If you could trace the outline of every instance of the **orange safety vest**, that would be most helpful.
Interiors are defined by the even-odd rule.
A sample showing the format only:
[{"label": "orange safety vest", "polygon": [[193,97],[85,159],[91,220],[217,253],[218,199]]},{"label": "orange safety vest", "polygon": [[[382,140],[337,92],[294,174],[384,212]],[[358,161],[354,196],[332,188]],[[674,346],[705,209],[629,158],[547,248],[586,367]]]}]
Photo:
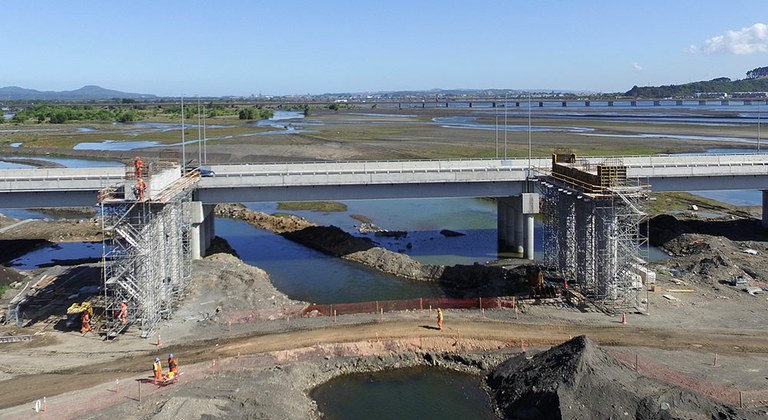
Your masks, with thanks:
[{"label": "orange safety vest", "polygon": [[176,372],[177,368],[177,363],[175,359],[173,358],[169,358],[168,361],[169,370],[172,372]]},{"label": "orange safety vest", "polygon": [[159,375],[161,372],[162,371],[161,362],[158,361],[153,363],[153,372],[157,375]]}]

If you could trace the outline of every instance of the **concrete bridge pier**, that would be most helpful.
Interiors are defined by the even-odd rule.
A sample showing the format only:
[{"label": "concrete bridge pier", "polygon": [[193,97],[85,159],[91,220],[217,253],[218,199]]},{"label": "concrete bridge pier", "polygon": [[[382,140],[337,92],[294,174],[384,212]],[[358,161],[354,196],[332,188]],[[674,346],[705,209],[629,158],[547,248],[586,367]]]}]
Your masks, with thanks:
[{"label": "concrete bridge pier", "polygon": [[522,195],[499,198],[497,200],[497,233],[499,242],[507,246],[511,247],[514,252],[522,254],[524,258],[534,260],[534,215],[539,212],[538,194],[532,193],[523,193]]},{"label": "concrete bridge pier", "polygon": [[190,249],[192,259],[200,259],[205,256],[205,252],[210,246],[212,238],[215,236],[214,219],[214,211],[215,205],[203,205],[202,202],[194,201],[189,203],[190,207],[190,218],[191,224],[189,233]]},{"label": "concrete bridge pier", "polygon": [[524,254],[524,224],[525,222],[522,210],[522,196],[516,196],[512,198],[513,203],[512,207],[514,212],[514,236],[512,244],[515,253]]},{"label": "concrete bridge pier", "polygon": [[518,196],[506,197],[497,199],[497,233],[499,242],[504,244],[512,248],[514,252],[522,254],[524,258],[534,260],[534,215],[539,212],[539,198],[537,193],[524,193]]},{"label": "concrete bridge pier", "polygon": [[762,226],[768,228],[768,190],[763,190],[762,193],[762,219],[761,217]]},{"label": "concrete bridge pier", "polygon": [[499,242],[504,244],[506,246],[513,247],[515,246],[516,224],[517,221],[514,197],[505,197],[497,199],[497,225],[498,229],[497,233]]}]

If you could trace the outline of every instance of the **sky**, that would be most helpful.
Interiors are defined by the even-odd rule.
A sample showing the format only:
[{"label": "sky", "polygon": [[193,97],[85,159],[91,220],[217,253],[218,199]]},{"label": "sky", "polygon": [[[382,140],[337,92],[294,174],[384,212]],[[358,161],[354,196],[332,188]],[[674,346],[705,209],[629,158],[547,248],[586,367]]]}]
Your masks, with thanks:
[{"label": "sky", "polygon": [[764,0],[386,0],[276,0],[272,1],[200,0],[133,0],[129,1],[77,0],[3,0],[0,4],[0,30],[5,41],[0,53],[0,85],[42,90],[73,90],[89,84],[127,92],[169,96],[290,95],[440,89],[477,89],[566,90],[600,92],[624,92],[635,86],[678,84],[721,77],[742,80],[751,69],[768,65],[768,3]]}]

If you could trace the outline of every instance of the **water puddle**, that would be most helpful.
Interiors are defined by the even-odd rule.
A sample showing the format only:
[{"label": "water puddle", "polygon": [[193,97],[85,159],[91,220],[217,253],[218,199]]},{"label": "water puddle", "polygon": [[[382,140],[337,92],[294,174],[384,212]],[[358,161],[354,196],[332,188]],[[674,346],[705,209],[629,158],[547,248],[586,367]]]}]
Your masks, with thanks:
[{"label": "water puddle", "polygon": [[372,373],[344,375],[330,380],[311,391],[311,396],[316,402],[325,419],[339,420],[346,419],[439,419],[443,420],[486,419],[496,419],[489,396],[481,389],[479,376],[469,375],[435,368],[415,367]]},{"label": "water puddle", "polygon": [[66,242],[51,245],[28,253],[23,256],[13,260],[8,265],[23,270],[27,270],[73,260],[80,260],[84,259],[99,260],[102,254],[102,242]]},{"label": "water puddle", "polygon": [[83,142],[79,143],[73,147],[73,150],[97,150],[120,151],[125,151],[143,148],[159,146],[161,143],[157,141],[133,141],[111,140],[105,140],[101,142]]}]

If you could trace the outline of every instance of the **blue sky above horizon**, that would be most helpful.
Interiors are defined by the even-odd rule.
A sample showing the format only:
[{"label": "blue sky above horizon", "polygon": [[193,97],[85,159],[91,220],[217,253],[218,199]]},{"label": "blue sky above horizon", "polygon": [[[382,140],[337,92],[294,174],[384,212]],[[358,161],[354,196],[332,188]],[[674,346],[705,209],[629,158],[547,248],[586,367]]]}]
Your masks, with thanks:
[{"label": "blue sky above horizon", "polygon": [[206,1],[142,0],[127,2],[68,0],[6,0],[0,3],[0,23],[5,41],[0,60],[0,86],[16,86],[40,90],[73,90],[88,84],[129,92],[173,96],[276,95],[467,88],[544,89],[622,92],[637,86],[676,84],[722,77],[742,79],[748,70],[768,65],[768,7],[764,0],[637,1],[581,0],[512,1],[508,0],[390,0],[379,2],[355,0]]}]

